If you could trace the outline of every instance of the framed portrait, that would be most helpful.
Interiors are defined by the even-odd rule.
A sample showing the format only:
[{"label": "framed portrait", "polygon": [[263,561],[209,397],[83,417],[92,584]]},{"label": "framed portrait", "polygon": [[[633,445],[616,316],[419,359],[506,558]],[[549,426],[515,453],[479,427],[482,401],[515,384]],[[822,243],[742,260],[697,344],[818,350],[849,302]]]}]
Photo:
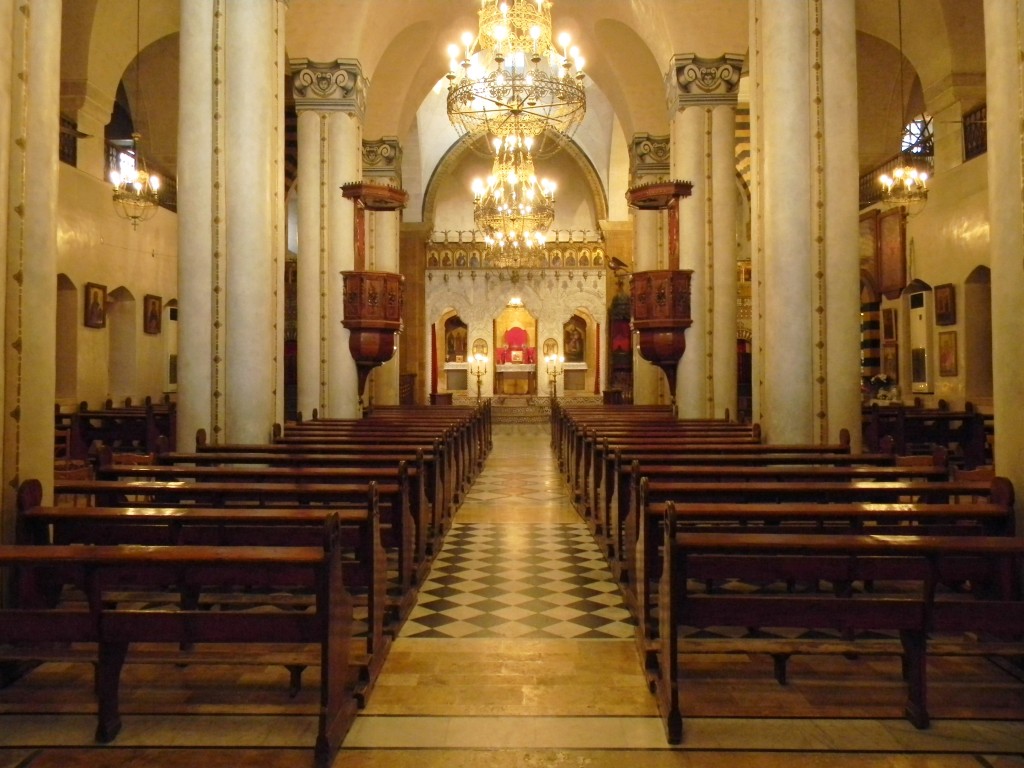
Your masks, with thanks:
[{"label": "framed portrait", "polygon": [[938,345],[939,375],[947,377],[956,376],[958,372],[957,341],[957,335],[956,331],[943,331],[938,333]]},{"label": "framed portrait", "polygon": [[106,286],[94,283],[86,283],[84,298],[84,326],[92,328],[104,328],[106,319]]},{"label": "framed portrait", "polygon": [[161,330],[162,300],[161,296],[149,295],[145,295],[143,303],[143,329],[146,334],[158,334]]},{"label": "framed portrait", "polygon": [[935,287],[934,291],[935,311],[935,321],[937,325],[954,325],[956,321],[955,289],[953,284],[943,284]]},{"label": "framed portrait", "polygon": [[510,350],[510,363],[524,363],[524,350]]},{"label": "framed portrait", "polygon": [[882,309],[882,340],[895,342],[897,338],[897,310],[893,308]]},{"label": "framed portrait", "polygon": [[879,258],[879,290],[887,299],[897,299],[906,285],[905,231],[905,211],[903,207],[897,207],[880,214],[878,218]]}]

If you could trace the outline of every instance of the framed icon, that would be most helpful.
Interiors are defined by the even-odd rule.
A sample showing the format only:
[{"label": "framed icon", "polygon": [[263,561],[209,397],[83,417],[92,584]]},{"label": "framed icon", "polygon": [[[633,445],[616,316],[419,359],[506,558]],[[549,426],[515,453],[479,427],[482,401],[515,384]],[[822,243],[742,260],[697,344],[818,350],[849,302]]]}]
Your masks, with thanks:
[{"label": "framed icon", "polygon": [[146,334],[160,334],[161,328],[162,300],[160,296],[150,295],[145,295],[143,303],[143,329]]},{"label": "framed icon", "polygon": [[104,328],[106,323],[106,286],[94,283],[85,283],[84,326],[92,328]]}]

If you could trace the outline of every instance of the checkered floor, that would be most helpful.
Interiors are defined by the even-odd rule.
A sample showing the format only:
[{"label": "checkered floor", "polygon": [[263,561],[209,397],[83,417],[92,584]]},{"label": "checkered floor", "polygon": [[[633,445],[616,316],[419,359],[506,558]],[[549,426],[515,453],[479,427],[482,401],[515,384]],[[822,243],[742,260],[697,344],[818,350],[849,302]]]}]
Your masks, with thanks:
[{"label": "checkered floor", "polygon": [[522,638],[619,639],[633,637],[633,624],[601,555],[585,524],[518,524],[454,523],[420,593],[418,604],[403,628],[402,637],[433,638]]}]

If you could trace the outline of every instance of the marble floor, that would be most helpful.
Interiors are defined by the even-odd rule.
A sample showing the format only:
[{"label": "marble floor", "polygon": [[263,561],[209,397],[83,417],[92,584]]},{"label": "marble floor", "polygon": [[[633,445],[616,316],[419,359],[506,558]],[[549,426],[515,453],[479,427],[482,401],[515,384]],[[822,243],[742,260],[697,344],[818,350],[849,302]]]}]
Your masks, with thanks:
[{"label": "marble floor", "polygon": [[[684,745],[668,747],[636,655],[630,619],[586,529],[569,504],[542,425],[497,424],[492,456],[460,509],[415,610],[395,642],[372,698],[353,726],[335,767],[612,768],[803,766],[915,768],[1024,768],[1024,683],[985,660],[938,659],[930,674],[933,727],[917,732],[901,716],[902,688],[896,659],[795,658],[790,665],[790,685],[777,686],[767,659],[702,657],[684,663],[690,683],[684,705]],[[124,729],[112,746],[93,743],[88,668],[48,663],[0,693],[0,768],[187,766],[309,766],[316,701],[314,686],[308,684],[296,699],[281,699],[285,672],[275,669],[127,667],[123,688]]]}]

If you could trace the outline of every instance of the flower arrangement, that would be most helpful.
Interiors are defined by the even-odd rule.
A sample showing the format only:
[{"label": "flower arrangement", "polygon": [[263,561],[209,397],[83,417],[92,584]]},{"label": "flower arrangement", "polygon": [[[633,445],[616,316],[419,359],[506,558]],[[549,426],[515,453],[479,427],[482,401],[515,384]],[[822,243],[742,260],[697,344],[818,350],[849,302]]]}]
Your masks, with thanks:
[{"label": "flower arrangement", "polygon": [[897,382],[893,377],[885,373],[879,373],[865,379],[865,386],[861,388],[865,395],[871,399],[884,400],[896,399],[897,388],[896,386]]}]

